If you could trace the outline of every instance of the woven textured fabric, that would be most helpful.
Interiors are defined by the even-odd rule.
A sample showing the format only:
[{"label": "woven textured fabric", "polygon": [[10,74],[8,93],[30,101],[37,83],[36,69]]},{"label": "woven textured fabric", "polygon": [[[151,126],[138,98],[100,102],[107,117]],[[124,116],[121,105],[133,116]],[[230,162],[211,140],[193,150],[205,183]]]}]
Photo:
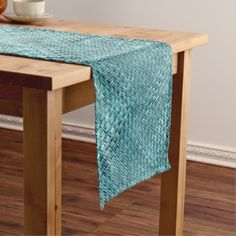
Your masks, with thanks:
[{"label": "woven textured fabric", "polygon": [[107,37],[109,36],[95,36],[82,34],[26,27],[0,26],[0,53],[49,60],[86,65],[92,68],[96,97],[96,137],[99,180],[100,201],[101,207],[109,200],[130,187],[157,174],[169,170],[168,153],[171,112],[172,86],[172,54],[171,47],[163,42]]}]

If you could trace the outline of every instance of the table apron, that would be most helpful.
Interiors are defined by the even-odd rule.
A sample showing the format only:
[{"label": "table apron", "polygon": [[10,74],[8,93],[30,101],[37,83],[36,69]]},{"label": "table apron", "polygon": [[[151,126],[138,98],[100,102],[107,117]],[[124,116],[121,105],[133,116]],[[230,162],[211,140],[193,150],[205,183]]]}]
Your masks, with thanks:
[{"label": "table apron", "polygon": [[[94,103],[95,99],[95,95],[94,88],[92,79],[72,86],[70,86],[62,89],[63,93],[62,111],[65,113],[69,112],[87,105]],[[17,86],[9,84],[0,84],[0,114],[16,116],[23,117],[23,95],[22,93],[23,89],[21,86]]]},{"label": "table apron", "polygon": [[[62,110],[63,114],[77,109],[90,104],[94,103],[95,99],[95,95],[93,83],[92,79],[85,81],[80,83],[65,87],[62,89],[63,91]],[[22,100],[23,94],[23,85],[19,84],[17,85],[12,82],[6,83],[4,80],[0,80],[0,114],[18,116],[23,118],[23,98]],[[178,55],[174,53],[173,58],[173,75],[177,74],[178,68]]]}]

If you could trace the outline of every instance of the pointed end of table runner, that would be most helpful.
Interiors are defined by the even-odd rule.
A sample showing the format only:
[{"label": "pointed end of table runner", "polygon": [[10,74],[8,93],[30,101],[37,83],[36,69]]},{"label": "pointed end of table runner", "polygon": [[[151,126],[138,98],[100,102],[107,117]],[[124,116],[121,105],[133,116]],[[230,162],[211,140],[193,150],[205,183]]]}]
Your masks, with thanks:
[{"label": "pointed end of table runner", "polygon": [[[101,181],[99,181],[99,186],[100,204],[100,208],[102,212],[109,201],[114,199],[120,195],[122,193],[123,193],[130,188],[134,187],[138,184],[142,183],[142,182],[150,179],[156,175],[159,174],[163,173],[170,170],[171,168],[168,159],[167,160],[163,166],[162,165],[162,169],[156,170],[152,172],[154,173],[150,173],[144,177],[129,183],[121,189],[117,190],[117,191],[112,193],[111,195],[110,191],[108,195],[107,189],[104,189],[104,188]],[[99,180],[101,176],[99,174]]]}]

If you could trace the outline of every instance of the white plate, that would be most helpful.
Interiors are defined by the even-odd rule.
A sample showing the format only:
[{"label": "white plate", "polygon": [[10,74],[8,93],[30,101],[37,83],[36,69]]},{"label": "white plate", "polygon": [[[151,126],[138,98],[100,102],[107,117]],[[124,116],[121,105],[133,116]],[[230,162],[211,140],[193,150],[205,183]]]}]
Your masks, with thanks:
[{"label": "white plate", "polygon": [[18,16],[12,13],[7,13],[3,14],[4,17],[9,20],[14,22],[27,23],[31,23],[42,22],[47,20],[53,17],[53,15],[51,14],[45,13],[43,16],[39,17],[28,17]]}]

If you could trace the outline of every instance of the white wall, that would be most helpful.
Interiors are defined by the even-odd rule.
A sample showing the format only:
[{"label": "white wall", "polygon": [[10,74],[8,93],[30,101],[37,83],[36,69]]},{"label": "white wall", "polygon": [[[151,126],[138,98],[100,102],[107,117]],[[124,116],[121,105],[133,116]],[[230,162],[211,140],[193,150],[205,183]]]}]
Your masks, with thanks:
[{"label": "white wall", "polygon": [[[189,141],[197,142],[232,148],[236,148],[236,0],[180,0],[176,1],[170,0],[47,0],[47,5],[48,11],[54,13],[55,17],[75,20],[83,22],[89,22],[117,24],[142,27],[157,28],[164,28],[182,31],[188,31],[205,32],[209,34],[209,45],[194,50],[193,63],[193,70],[191,90]],[[64,119],[70,122],[77,122],[91,126],[94,126],[94,110],[93,105],[67,115]]]}]

